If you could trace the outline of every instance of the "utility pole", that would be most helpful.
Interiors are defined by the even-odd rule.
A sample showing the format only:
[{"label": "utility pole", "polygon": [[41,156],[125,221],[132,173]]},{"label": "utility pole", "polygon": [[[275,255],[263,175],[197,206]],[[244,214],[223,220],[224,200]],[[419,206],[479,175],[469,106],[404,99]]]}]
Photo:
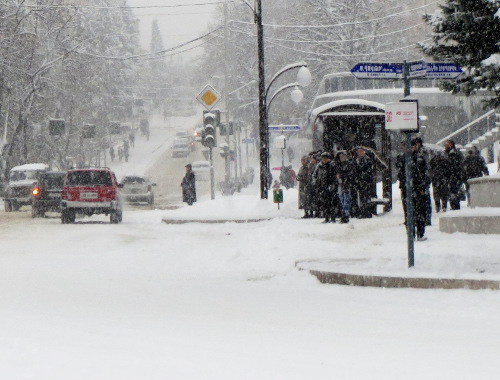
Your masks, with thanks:
[{"label": "utility pole", "polygon": [[[411,142],[412,132],[405,132],[406,136],[405,165],[406,185],[406,205],[407,213],[406,217],[407,229],[408,262],[408,267],[414,267],[414,213],[412,195],[413,188],[411,154]],[[410,68],[408,62],[405,60],[403,63],[404,98],[409,96],[411,91]]]},{"label": "utility pole", "polygon": [[257,26],[258,58],[259,86],[259,128],[260,150],[260,187],[261,199],[268,199],[269,177],[268,151],[269,147],[267,125],[267,110],[266,97],[265,74],[264,43],[264,32],[262,14],[262,0],[255,0],[255,22]]}]

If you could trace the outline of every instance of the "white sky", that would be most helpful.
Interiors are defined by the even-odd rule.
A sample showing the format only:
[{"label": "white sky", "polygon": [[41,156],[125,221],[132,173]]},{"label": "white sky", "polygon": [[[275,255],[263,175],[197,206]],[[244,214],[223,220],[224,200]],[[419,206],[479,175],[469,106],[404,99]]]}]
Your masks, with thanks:
[{"label": "white sky", "polygon": [[[148,47],[151,33],[151,24],[155,17],[157,18],[161,30],[165,48],[171,47],[197,37],[207,31],[207,27],[212,18],[211,14],[220,4],[215,5],[197,6],[189,6],[173,8],[159,8],[133,9],[140,20],[141,41],[144,47]],[[128,0],[129,6],[149,6],[186,4],[210,2],[217,0]],[[202,50],[197,48],[195,51]]]}]

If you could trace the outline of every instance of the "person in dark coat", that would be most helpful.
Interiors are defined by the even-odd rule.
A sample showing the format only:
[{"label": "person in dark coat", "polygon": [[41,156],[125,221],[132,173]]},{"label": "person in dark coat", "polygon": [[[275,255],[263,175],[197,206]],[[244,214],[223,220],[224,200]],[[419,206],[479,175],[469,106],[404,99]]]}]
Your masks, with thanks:
[{"label": "person in dark coat", "polygon": [[304,214],[303,218],[310,218],[312,213],[309,203],[309,193],[310,181],[311,177],[309,174],[309,160],[308,156],[304,156],[301,160],[302,165],[299,170],[296,179],[299,183],[299,200],[298,208],[304,210]]},{"label": "person in dark coat", "polygon": [[412,197],[414,209],[414,218],[417,236],[417,241],[423,241],[428,239],[424,236],[427,217],[427,196],[426,192],[429,184],[427,165],[425,158],[419,146],[418,142],[412,139],[411,153],[412,175]]},{"label": "person in dark coat", "polygon": [[192,170],[192,165],[187,163],[186,168],[186,173],[181,183],[183,198],[183,202],[185,202],[190,206],[197,201],[196,193],[195,176],[194,172]]},{"label": "person in dark coat", "polygon": [[338,187],[338,193],[341,215],[341,223],[348,223],[351,212],[351,193],[354,175],[354,166],[347,152],[343,151],[338,153],[338,161],[336,165],[336,176]]},{"label": "person in dark coat", "polygon": [[447,175],[449,171],[448,166],[448,162],[445,157],[444,152],[439,152],[431,158],[429,163],[430,167],[429,171],[431,179],[433,190],[433,194],[436,212],[446,212],[449,194]]},{"label": "person in dark coat", "polygon": [[447,140],[445,144],[445,149],[446,157],[448,161],[448,169],[447,178],[449,190],[449,194],[450,206],[452,210],[456,210],[460,209],[460,203],[462,195],[461,191],[464,180],[463,165],[463,157],[460,151],[456,148],[453,140]]},{"label": "person in dark coat", "polygon": [[316,218],[320,217],[319,203],[316,182],[317,171],[316,170],[320,160],[316,152],[309,153],[309,172],[308,170],[309,180],[308,195],[309,205],[311,212],[311,217],[316,217]]},{"label": "person in dark coat", "polygon": [[335,222],[335,215],[337,203],[336,201],[337,197],[337,192],[335,167],[332,163],[332,157],[330,153],[324,152],[321,156],[321,161],[316,168],[315,183],[318,193],[319,207],[322,213],[325,218],[324,223]]},{"label": "person in dark coat", "polygon": [[397,178],[398,178],[402,204],[404,213],[404,224],[406,224],[406,209],[407,211],[406,202],[407,202],[406,197],[406,165],[405,161],[406,147],[406,142],[402,141],[401,146],[402,153],[398,154],[396,158],[395,166],[398,170],[397,174]]},{"label": "person in dark coat", "polygon": [[467,181],[472,178],[475,178],[489,175],[489,171],[487,167],[486,163],[484,159],[480,154],[480,153],[476,146],[468,151],[463,163],[465,185],[468,204],[470,204],[470,186]]},{"label": "person in dark coat", "polygon": [[373,166],[373,162],[362,147],[357,150],[357,157],[355,161],[356,180],[355,184],[357,192],[359,212],[358,218],[372,218],[371,205],[371,201],[373,190],[374,179]]}]

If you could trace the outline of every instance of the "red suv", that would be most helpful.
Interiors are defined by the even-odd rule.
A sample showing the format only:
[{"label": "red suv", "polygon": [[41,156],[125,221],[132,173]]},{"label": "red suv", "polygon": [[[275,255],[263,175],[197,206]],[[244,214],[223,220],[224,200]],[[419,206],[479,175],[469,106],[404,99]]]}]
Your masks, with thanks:
[{"label": "red suv", "polygon": [[63,224],[74,222],[76,213],[79,213],[90,216],[94,214],[101,214],[110,215],[110,223],[120,223],[122,220],[122,203],[120,195],[120,187],[113,172],[106,168],[94,168],[90,169],[79,169],[69,170],[65,176],[61,199],[61,220]]}]

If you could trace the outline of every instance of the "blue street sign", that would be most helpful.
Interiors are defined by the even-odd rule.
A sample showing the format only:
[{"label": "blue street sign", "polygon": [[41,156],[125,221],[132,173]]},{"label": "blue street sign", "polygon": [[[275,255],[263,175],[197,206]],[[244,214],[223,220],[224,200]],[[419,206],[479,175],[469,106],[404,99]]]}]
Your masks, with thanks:
[{"label": "blue street sign", "polygon": [[[455,63],[451,62],[441,62],[431,63],[423,61],[415,61],[413,62],[408,62],[409,68],[409,78],[446,79],[455,79],[462,73],[462,69]],[[368,63],[362,62],[357,64],[351,69],[351,73],[358,79],[402,79],[403,75],[403,63]]]},{"label": "blue street sign", "polygon": [[243,138],[242,141],[242,143],[246,144],[250,144],[255,143],[255,139],[253,138]]},{"label": "blue street sign", "polygon": [[302,128],[298,125],[270,125],[269,127],[268,125],[268,130],[270,131],[283,132],[281,131],[287,132],[291,132],[300,131],[301,129]]},{"label": "blue street sign", "polygon": [[409,77],[412,78],[425,77],[426,75],[426,71],[427,65],[425,61],[422,60],[418,61],[408,62],[409,68]]},{"label": "blue street sign", "polygon": [[365,63],[361,62],[356,64],[351,70],[351,72],[356,78],[363,79],[398,79],[402,78],[403,72],[403,67],[401,63]]},{"label": "blue street sign", "polygon": [[463,72],[461,68],[455,63],[451,62],[437,62],[429,63],[429,61],[426,65],[426,77],[430,79],[438,78],[445,79],[455,79]]}]

